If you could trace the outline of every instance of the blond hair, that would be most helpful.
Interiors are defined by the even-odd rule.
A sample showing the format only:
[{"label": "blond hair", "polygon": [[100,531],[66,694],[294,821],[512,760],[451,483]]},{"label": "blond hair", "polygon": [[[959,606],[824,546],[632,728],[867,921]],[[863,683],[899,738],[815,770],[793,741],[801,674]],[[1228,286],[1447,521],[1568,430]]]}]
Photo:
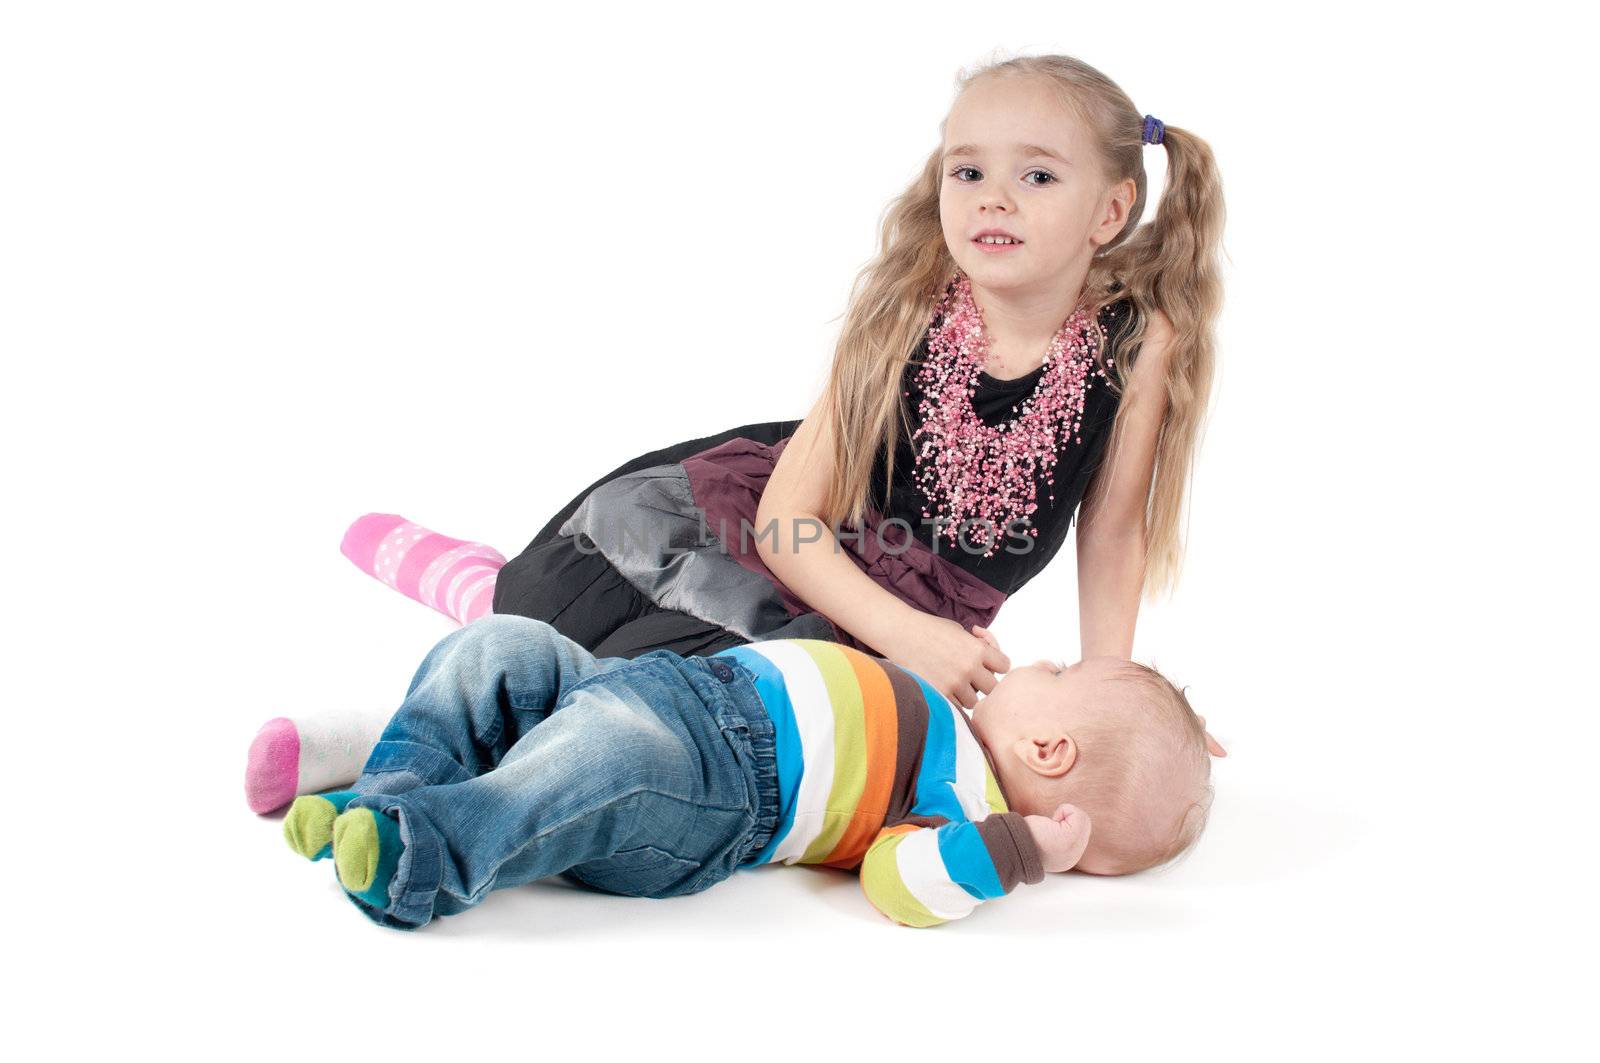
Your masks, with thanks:
[{"label": "blond hair", "polygon": [[1116,681],[1126,684],[1134,696],[1106,706],[1103,717],[1072,730],[1079,747],[1078,763],[1053,786],[1052,800],[1072,803],[1088,812],[1091,827],[1088,855],[1111,874],[1129,874],[1168,863],[1190,848],[1204,830],[1214,793],[1210,784],[1210,760],[1203,726],[1184,693],[1154,669],[1134,661],[1121,661]]},{"label": "blond hair", "polygon": [[[1097,150],[1107,187],[1131,177],[1138,191],[1124,228],[1091,261],[1083,293],[1092,321],[1106,304],[1128,296],[1137,311],[1119,340],[1126,351],[1138,348],[1151,310],[1160,310],[1173,325],[1166,385],[1168,410],[1158,438],[1154,474],[1145,509],[1145,596],[1175,588],[1184,553],[1180,530],[1196,446],[1213,379],[1215,325],[1222,301],[1219,255],[1224,213],[1219,174],[1207,143],[1183,128],[1167,124],[1161,141],[1168,154],[1167,182],[1155,218],[1139,228],[1145,200],[1143,117],[1120,87],[1094,68],[1068,55],[1008,58],[957,77],[958,94],[981,78],[1034,77],[1055,88],[1062,102],[1084,123]],[[879,253],[855,278],[825,391],[833,429],[835,474],[820,515],[829,526],[862,527],[872,470],[879,452],[886,454],[886,490],[893,477],[895,450],[901,432],[911,433],[900,404],[900,378],[928,323],[937,298],[955,275],[955,264],[944,241],[940,218],[941,144],[935,146],[912,185],[888,206],[881,222]],[[1113,385],[1122,393],[1128,386],[1128,357],[1115,359]],[[1123,403],[1113,427],[1113,447],[1124,429]]]}]

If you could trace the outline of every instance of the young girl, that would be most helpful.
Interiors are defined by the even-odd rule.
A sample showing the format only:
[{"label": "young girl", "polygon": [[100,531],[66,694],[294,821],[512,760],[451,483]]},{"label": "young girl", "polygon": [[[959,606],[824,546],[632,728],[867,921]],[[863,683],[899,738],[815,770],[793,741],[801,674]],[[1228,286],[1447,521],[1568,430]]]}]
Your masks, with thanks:
[{"label": "young girl", "polygon": [[[893,660],[969,709],[1011,664],[987,628],[1005,598],[1035,576],[1060,549],[1076,512],[1081,656],[1130,656],[1140,598],[1172,588],[1181,562],[1180,514],[1213,372],[1223,201],[1214,159],[1203,140],[1141,113],[1111,79],[1073,57],[1051,55],[1004,60],[964,77],[935,149],[884,219],[880,253],[857,278],[826,386],[803,420],[744,425],[643,455],[608,473],[570,502],[511,563],[489,547],[436,534],[393,515],[368,514],[349,529],[342,550],[369,573],[465,624],[490,610],[542,619],[599,657],[631,658],[658,647],[689,655],[773,637],[828,638]],[[355,779],[383,724],[380,714],[269,720],[251,746],[246,793],[257,812]],[[1167,150],[1167,184],[1154,219],[1139,228],[1147,189],[1142,150],[1152,144]]]}]

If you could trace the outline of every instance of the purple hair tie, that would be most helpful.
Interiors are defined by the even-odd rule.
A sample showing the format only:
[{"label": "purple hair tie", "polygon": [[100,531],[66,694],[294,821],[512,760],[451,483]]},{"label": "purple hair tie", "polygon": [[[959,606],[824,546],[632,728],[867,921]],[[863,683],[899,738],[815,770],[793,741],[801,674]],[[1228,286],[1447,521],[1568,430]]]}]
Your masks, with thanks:
[{"label": "purple hair tie", "polygon": [[1164,136],[1164,123],[1150,115],[1143,115],[1143,124],[1142,141],[1147,144],[1161,144]]}]

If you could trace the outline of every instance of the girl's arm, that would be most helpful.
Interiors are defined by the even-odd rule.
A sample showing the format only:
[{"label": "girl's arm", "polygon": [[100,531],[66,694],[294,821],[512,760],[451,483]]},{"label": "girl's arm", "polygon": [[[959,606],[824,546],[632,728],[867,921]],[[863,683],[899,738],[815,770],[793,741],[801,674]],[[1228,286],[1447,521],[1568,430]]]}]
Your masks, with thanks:
[{"label": "girl's arm", "polygon": [[1109,442],[1103,460],[1080,505],[1077,529],[1077,544],[1081,655],[1131,657],[1145,571],[1145,512],[1154,469],[1157,440],[1168,406],[1167,386],[1168,358],[1172,327],[1166,315],[1156,310],[1146,328],[1124,400],[1123,431]]},{"label": "girl's arm", "polygon": [[[834,467],[831,411],[825,390],[786,446],[763,491],[755,518],[755,547],[769,570],[802,600],[867,646],[919,674],[948,696],[969,708],[975,705],[977,691],[987,693],[996,683],[992,672],[1010,670],[1010,661],[994,644],[966,631],[957,622],[922,612],[883,588],[852,561],[820,516]],[[765,534],[769,522],[774,525],[775,535]]]}]

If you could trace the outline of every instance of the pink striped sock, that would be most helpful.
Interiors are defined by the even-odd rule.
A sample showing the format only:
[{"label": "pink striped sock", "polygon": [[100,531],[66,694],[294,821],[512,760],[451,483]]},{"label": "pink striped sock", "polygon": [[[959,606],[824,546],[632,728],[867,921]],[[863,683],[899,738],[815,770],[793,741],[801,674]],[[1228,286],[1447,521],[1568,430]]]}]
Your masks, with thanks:
[{"label": "pink striped sock", "polygon": [[348,529],[341,544],[341,552],[364,571],[411,598],[438,610],[463,625],[491,611],[495,579],[506,559],[490,546],[443,536],[394,514],[369,513],[357,519]]}]

